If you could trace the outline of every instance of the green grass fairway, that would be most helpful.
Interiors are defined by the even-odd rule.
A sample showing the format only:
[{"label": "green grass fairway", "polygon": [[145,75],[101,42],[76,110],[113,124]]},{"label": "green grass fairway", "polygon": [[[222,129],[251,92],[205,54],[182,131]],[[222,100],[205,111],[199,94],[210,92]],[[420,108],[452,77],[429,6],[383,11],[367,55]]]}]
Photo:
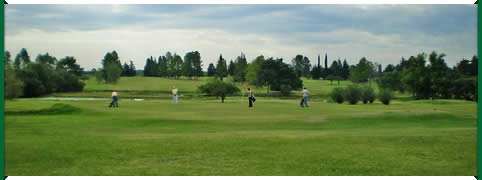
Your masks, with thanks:
[{"label": "green grass fairway", "polygon": [[[327,103],[321,101],[311,102],[311,108],[299,108],[299,100],[258,97],[253,109],[249,109],[246,98],[242,103],[240,97],[230,97],[224,105],[214,98],[196,98],[180,101],[179,105],[173,105],[171,100],[149,99],[140,102],[121,98],[120,108],[107,108],[109,101],[48,101],[37,99],[21,99],[6,102],[5,129],[5,176],[34,175],[455,175],[476,176],[477,104],[472,102],[451,100],[421,101],[395,101],[388,106],[379,103],[354,105]],[[116,90],[161,90],[157,84],[136,85],[124,86],[122,79]],[[110,89],[88,83],[86,90]],[[187,85],[175,83],[180,90],[188,89]]]}]

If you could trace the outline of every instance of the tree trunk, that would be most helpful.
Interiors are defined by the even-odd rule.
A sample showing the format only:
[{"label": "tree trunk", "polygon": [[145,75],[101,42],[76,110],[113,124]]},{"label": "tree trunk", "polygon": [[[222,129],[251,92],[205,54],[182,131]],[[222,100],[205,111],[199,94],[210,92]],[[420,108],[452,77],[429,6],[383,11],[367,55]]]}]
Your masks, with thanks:
[{"label": "tree trunk", "polygon": [[222,103],[224,103],[224,101],[225,97],[223,96],[220,98],[222,99]]},{"label": "tree trunk", "polygon": [[268,83],[267,92],[269,95],[270,86]]}]

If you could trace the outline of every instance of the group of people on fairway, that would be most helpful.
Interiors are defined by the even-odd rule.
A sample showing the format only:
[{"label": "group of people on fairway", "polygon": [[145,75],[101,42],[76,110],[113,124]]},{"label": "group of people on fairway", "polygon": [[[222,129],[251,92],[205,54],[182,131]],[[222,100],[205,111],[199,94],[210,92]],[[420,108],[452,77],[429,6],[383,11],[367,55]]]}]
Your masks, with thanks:
[{"label": "group of people on fairway", "polygon": [[[301,92],[302,98],[300,105],[302,107],[308,107],[307,99],[309,92],[305,87]],[[119,99],[118,94],[116,91],[113,91],[112,94],[112,101],[109,106],[110,107],[119,107],[118,100]],[[248,107],[253,107],[253,102],[257,101],[253,93],[249,87],[247,90],[249,105]],[[172,90],[172,93],[174,104],[178,104],[178,89],[174,86]]]}]

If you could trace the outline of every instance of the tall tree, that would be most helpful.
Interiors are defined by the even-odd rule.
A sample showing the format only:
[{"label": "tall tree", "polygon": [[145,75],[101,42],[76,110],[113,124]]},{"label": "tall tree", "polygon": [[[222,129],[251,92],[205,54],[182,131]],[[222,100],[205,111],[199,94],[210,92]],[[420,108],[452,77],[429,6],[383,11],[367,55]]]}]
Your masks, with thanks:
[{"label": "tall tree", "polygon": [[315,65],[312,69],[311,74],[312,79],[317,80],[319,80],[321,76],[321,70],[322,70],[320,66],[319,65]]},{"label": "tall tree", "polygon": [[365,82],[369,81],[369,79],[375,76],[376,68],[374,64],[366,59],[364,56],[359,62],[350,72],[350,78],[353,82],[357,83],[361,82]]},{"label": "tall tree", "polygon": [[226,62],[222,56],[221,54],[220,56],[216,66],[216,77],[219,77],[221,81],[225,77],[227,77],[228,73]]},{"label": "tall tree", "polygon": [[185,57],[184,55],[184,60],[182,68],[182,74],[186,77],[188,77],[188,79],[192,79],[192,78],[194,75],[193,65],[192,60],[193,62],[193,57],[192,53],[188,52],[190,53],[186,53]]},{"label": "tall tree", "polygon": [[265,60],[264,56],[261,55],[257,57],[248,65],[247,69],[246,80],[247,80],[249,84],[254,85],[260,85],[258,84],[257,83],[257,73],[259,70],[261,65]]},{"label": "tall tree", "polygon": [[339,77],[341,78],[343,75],[343,68],[342,64],[338,61],[334,60],[331,65],[329,69],[330,75],[334,76]]},{"label": "tall tree", "polygon": [[61,59],[57,62],[56,67],[57,70],[62,69],[66,71],[67,72],[72,73],[80,77],[83,73],[84,71],[76,61],[77,61],[74,57],[70,56],[68,56],[66,57]]},{"label": "tall tree", "polygon": [[174,68],[175,74],[174,73],[175,78],[179,79],[179,78],[182,74],[182,67],[183,61],[181,57],[175,53],[173,57]]},{"label": "tall tree", "polygon": [[194,77],[196,77],[196,79],[199,77],[203,76],[202,66],[202,62],[200,54],[198,51],[194,51],[193,53],[192,51],[193,61],[192,59],[193,69]]},{"label": "tall tree", "polygon": [[159,64],[158,62],[159,66],[159,71],[160,77],[167,77],[169,74],[168,65],[168,61],[166,57],[167,56],[159,56],[158,58]]},{"label": "tall tree", "polygon": [[325,53],[325,70],[329,69],[328,68],[328,64],[327,53]]},{"label": "tall tree", "polygon": [[230,62],[228,66],[228,75],[233,76],[235,71],[235,65],[233,61],[231,59]]},{"label": "tall tree", "polygon": [[14,60],[14,65],[13,63],[14,69],[18,69],[16,70],[23,68],[28,64],[31,62],[30,57],[28,54],[27,50],[24,48],[22,48],[20,52],[17,55]]},{"label": "tall tree", "polygon": [[429,64],[427,67],[428,72],[429,72],[432,95],[432,97],[436,96],[437,97],[450,98],[452,93],[448,90],[451,88],[451,84],[453,81],[446,77],[450,73],[450,69],[445,62],[443,58],[447,55],[443,54],[437,54],[434,50],[429,56]]},{"label": "tall tree", "polygon": [[136,70],[135,65],[134,65],[132,60],[131,59],[129,67],[128,76],[136,76]]},{"label": "tall tree", "polygon": [[345,81],[346,80],[349,78],[350,69],[349,71],[350,68],[349,63],[348,65],[346,58],[343,62],[342,70],[343,74],[342,72],[342,77]]},{"label": "tall tree", "polygon": [[296,71],[289,65],[282,62],[282,59],[278,59],[274,60],[273,58],[269,58],[262,63],[260,68],[257,73],[258,84],[267,85],[267,89],[269,94],[269,90],[281,90],[282,87],[289,87],[289,89],[300,89],[302,86],[302,82],[298,76],[296,75]]},{"label": "tall tree", "polygon": [[195,78],[202,76],[202,67],[200,53],[197,51],[187,52],[184,58],[184,64],[183,71],[185,76],[189,77],[190,80],[191,78],[192,77],[197,77]]},{"label": "tall tree", "polygon": [[409,92],[411,92],[413,96],[417,99],[422,99],[430,97],[432,93],[430,87],[431,87],[431,83],[430,79],[428,75],[428,70],[425,65],[426,61],[425,59],[426,57],[425,53],[420,53],[416,57],[412,56],[407,60],[402,59],[402,62],[405,62],[404,67],[401,72],[402,76],[401,81]]},{"label": "tall tree", "polygon": [[156,77],[160,76],[159,66],[153,57],[151,55],[151,57],[146,59],[146,64],[144,68],[144,76],[149,77]]},{"label": "tall tree", "polygon": [[235,67],[233,79],[237,82],[243,82],[246,80],[247,68],[248,64],[245,56],[242,52],[241,55],[237,57],[235,63],[234,67]]},{"label": "tall tree", "polygon": [[207,72],[207,76],[210,77],[215,76],[216,72],[215,68],[213,64],[214,63],[210,63],[208,66]]},{"label": "tall tree", "polygon": [[472,74],[470,75],[474,76],[478,76],[478,58],[475,54],[472,58],[471,62],[472,70]]},{"label": "tall tree", "polygon": [[391,64],[388,64],[385,68],[383,72],[384,73],[388,72],[392,72],[395,71],[395,66]]},{"label": "tall tree", "polygon": [[57,62],[57,59],[55,57],[51,56],[47,53],[43,55],[39,54],[36,59],[35,62],[43,64],[46,64],[50,66],[50,67],[54,67]]},{"label": "tall tree", "polygon": [[304,55],[296,55],[292,60],[292,65],[294,68],[297,75],[297,76],[302,77],[306,77],[309,75],[311,67],[311,64],[308,58],[303,56]]},{"label": "tall tree", "polygon": [[120,78],[120,75],[122,71],[122,66],[119,59],[118,55],[115,50],[111,52],[108,52],[104,57],[101,62],[103,66],[102,71],[102,76],[106,83],[113,83],[117,82]]},{"label": "tall tree", "polygon": [[5,53],[4,62],[4,98],[7,99],[12,99],[18,97],[20,97],[23,93],[23,89],[24,83],[17,76],[11,64],[12,63],[10,54],[7,50]]},{"label": "tall tree", "polygon": [[121,76],[129,76],[129,72],[130,68],[129,70],[129,65],[126,63],[124,63],[122,70]]},{"label": "tall tree", "polygon": [[12,62],[11,58],[11,55],[9,51],[5,51],[4,62],[4,64],[10,64],[10,66]]}]

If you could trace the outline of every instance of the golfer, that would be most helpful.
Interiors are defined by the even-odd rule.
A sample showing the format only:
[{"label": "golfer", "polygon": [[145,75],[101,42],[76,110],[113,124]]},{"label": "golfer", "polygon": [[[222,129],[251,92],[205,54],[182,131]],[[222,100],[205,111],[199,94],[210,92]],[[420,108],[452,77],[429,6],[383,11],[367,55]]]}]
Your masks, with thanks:
[{"label": "golfer", "polygon": [[174,86],[172,90],[173,100],[174,98],[174,104],[178,104],[178,89]]},{"label": "golfer", "polygon": [[249,106],[249,107],[253,107],[253,101],[255,101],[255,98],[251,90],[250,89],[249,87],[247,93],[248,94]]},{"label": "golfer", "polygon": [[119,107],[118,102],[118,95],[116,91],[113,91],[112,93],[112,97],[113,99],[110,105],[108,106],[111,107]]},{"label": "golfer", "polygon": [[307,108],[308,106],[307,99],[309,92],[305,86],[304,91],[303,89],[301,93],[303,97],[301,105],[301,107],[304,107],[306,105]]}]

